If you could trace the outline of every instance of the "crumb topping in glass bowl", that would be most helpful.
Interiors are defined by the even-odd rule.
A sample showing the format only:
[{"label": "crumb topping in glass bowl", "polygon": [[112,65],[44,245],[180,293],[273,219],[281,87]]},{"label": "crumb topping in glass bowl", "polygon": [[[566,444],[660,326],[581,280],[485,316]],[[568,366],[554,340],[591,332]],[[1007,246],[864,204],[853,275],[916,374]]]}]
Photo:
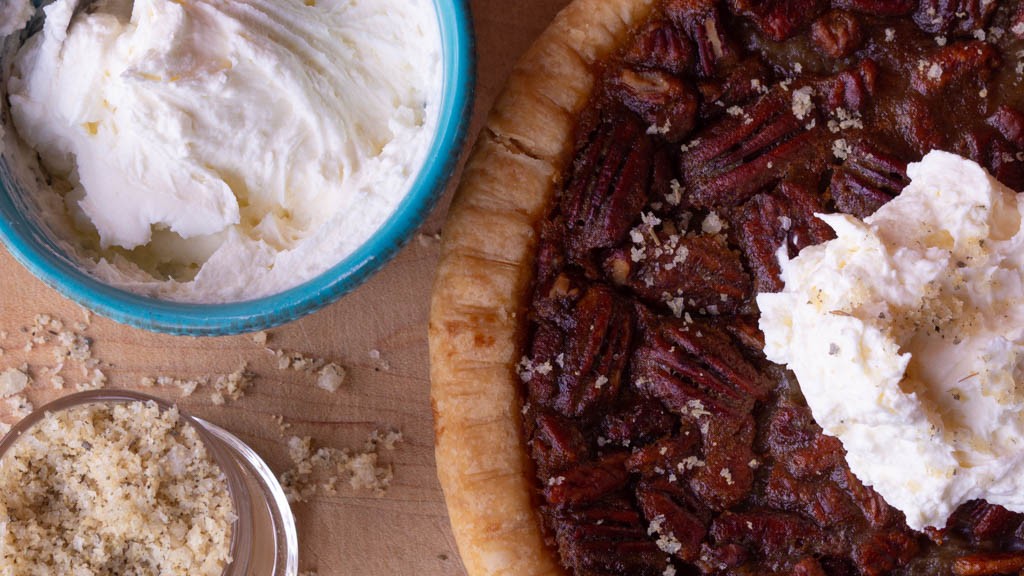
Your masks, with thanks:
[{"label": "crumb topping in glass bowl", "polygon": [[172,406],[165,410],[152,401],[86,404],[48,413],[17,437],[0,456],[0,574],[182,574],[220,576],[231,561],[233,525],[237,519],[227,479],[197,433]]}]

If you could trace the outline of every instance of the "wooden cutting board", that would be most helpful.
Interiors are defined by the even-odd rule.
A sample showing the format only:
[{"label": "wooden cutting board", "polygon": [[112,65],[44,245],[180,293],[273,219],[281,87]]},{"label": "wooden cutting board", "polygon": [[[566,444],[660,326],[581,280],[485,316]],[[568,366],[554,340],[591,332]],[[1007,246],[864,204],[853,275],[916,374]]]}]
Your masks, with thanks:
[{"label": "wooden cutting board", "polygon": [[[430,294],[439,245],[434,236],[442,227],[453,184],[421,232],[396,258],[364,286],[317,314],[271,331],[265,348],[248,336],[197,338],[156,335],[92,316],[84,332],[93,342],[93,357],[100,360],[110,387],[137,388],[142,378],[164,376],[186,380],[231,373],[244,362],[255,375],[253,388],[242,398],[217,407],[210,401],[210,388],[202,387],[179,401],[184,408],[235,433],[257,450],[278,474],[292,467],[286,443],[289,436],[310,436],[315,446],[358,449],[374,429],[396,427],[406,438],[393,452],[382,452],[382,461],[393,465],[394,482],[383,498],[340,485],[335,495],[320,495],[295,506],[301,542],[300,568],[324,576],[463,575],[435,472],[428,374],[427,327]],[[25,364],[38,381],[29,397],[38,404],[59,394],[51,389],[44,369],[56,365],[49,346],[23,351],[30,328],[39,313],[62,319],[68,328],[87,319],[82,310],[37,280],[0,249],[0,354],[0,371]],[[568,0],[472,0],[479,60],[476,104],[470,142],[515,61]],[[348,368],[347,382],[334,394],[318,389],[312,375],[278,368],[278,360],[266,347],[332,360]],[[180,397],[177,387],[156,387],[150,391],[169,398]],[[69,364],[67,381],[74,382],[79,373]],[[289,427],[282,432],[277,417]]]}]

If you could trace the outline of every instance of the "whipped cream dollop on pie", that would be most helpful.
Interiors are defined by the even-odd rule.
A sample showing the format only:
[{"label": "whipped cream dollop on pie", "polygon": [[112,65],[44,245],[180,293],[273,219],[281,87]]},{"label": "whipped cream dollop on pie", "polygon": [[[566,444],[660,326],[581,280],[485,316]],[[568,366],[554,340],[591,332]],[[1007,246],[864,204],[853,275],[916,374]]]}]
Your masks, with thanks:
[{"label": "whipped cream dollop on pie", "polygon": [[843,214],[819,215],[837,234],[836,240],[807,248],[791,260],[780,252],[785,291],[757,295],[768,359],[789,365],[819,425],[844,444],[851,471],[904,513],[910,528],[943,527],[952,511],[967,500],[980,499],[1024,512],[1024,229],[1021,224],[1024,199],[971,161],[935,150],[907,169],[912,182],[893,200],[863,221]]},{"label": "whipped cream dollop on pie", "polygon": [[[86,256],[84,265],[107,282],[141,293],[171,299],[207,302],[241,300],[276,293],[314,277],[355,250],[386,220],[406,194],[424,162],[437,124],[442,74],[440,32],[432,0],[306,1],[300,0],[105,0],[79,10],[80,0],[58,0],[45,7],[45,25],[14,54],[7,84],[14,129],[40,161],[53,186],[42,186],[38,194],[60,197],[40,200],[54,230]],[[19,146],[4,146],[10,163]]]}]

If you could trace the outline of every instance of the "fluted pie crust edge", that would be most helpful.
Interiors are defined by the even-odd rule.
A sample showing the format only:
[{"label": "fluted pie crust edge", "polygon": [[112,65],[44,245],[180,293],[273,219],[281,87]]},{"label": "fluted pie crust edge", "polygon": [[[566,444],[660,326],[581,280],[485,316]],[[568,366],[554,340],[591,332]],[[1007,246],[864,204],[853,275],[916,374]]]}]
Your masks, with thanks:
[{"label": "fluted pie crust edge", "polygon": [[516,372],[541,220],[546,216],[565,164],[571,159],[576,118],[590,97],[598,64],[623,42],[630,30],[646,18],[657,0],[576,0],[565,8],[519,61],[477,139],[453,201],[443,233],[440,261],[433,291],[429,327],[430,365],[438,474],[462,560],[470,576],[497,575],[533,576],[565,574],[552,550],[544,542],[535,505],[533,465],[522,438],[521,387]]}]

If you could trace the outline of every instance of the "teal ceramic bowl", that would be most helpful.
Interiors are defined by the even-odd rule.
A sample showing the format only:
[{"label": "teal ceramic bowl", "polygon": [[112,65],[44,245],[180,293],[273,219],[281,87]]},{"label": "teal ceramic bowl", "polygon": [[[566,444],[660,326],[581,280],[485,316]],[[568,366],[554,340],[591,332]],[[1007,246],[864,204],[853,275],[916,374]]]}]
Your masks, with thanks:
[{"label": "teal ceramic bowl", "polygon": [[454,169],[465,139],[472,109],[475,79],[475,50],[472,21],[467,0],[434,0],[442,37],[444,78],[438,128],[423,167],[409,192],[388,220],[356,251],[319,276],[284,292],[254,300],[222,304],[188,304],[145,297],[109,286],[80,269],[73,258],[64,254],[36,221],[24,215],[31,213],[5,159],[0,158],[0,238],[14,257],[41,280],[68,298],[99,314],[125,324],[158,332],[193,335],[223,335],[261,330],[285,323],[320,309],[357,287],[390,260],[412,236],[436,203]]}]

